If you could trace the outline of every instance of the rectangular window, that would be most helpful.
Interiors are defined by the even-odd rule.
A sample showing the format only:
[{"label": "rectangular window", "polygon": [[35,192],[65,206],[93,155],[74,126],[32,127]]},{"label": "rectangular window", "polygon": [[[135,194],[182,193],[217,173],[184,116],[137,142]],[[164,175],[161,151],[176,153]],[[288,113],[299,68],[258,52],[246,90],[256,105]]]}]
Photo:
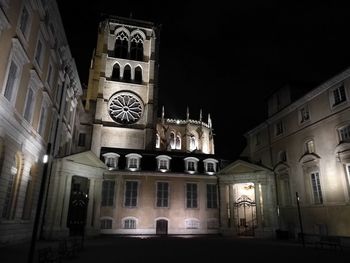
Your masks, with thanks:
[{"label": "rectangular window", "polygon": [[210,172],[215,172],[214,165],[214,163],[208,162],[207,165],[207,171]]},{"label": "rectangular window", "polygon": [[349,141],[350,139],[350,125],[349,125],[345,127],[344,127],[339,130],[340,134],[340,139],[342,142],[347,141]]},{"label": "rectangular window", "polygon": [[217,189],[215,184],[207,184],[207,208],[217,208]]},{"label": "rectangular window", "polygon": [[138,182],[136,181],[126,181],[125,187],[125,191],[124,204],[126,207],[136,207],[137,203],[138,186]]},{"label": "rectangular window", "polygon": [[39,134],[43,136],[45,134],[43,134],[45,129],[46,119],[46,107],[44,106],[42,106],[40,118],[39,123],[39,128],[38,130]]},{"label": "rectangular window", "polygon": [[195,171],[195,169],[194,162],[189,161],[188,164],[188,171]]},{"label": "rectangular window", "polygon": [[333,96],[334,102],[333,106],[335,106],[341,103],[342,102],[346,101],[346,97],[344,85],[341,86],[333,90]]},{"label": "rectangular window", "polygon": [[35,56],[35,60],[40,67],[42,66],[42,53],[43,45],[40,39],[39,38],[37,45]]},{"label": "rectangular window", "polygon": [[318,172],[313,172],[315,173],[311,173],[311,180],[313,192],[314,200],[315,204],[322,204],[323,202],[323,200],[321,188],[319,174]]},{"label": "rectangular window", "polygon": [[136,229],[136,220],[132,219],[126,219],[124,222],[124,228],[127,229]]},{"label": "rectangular window", "polygon": [[129,168],[137,168],[137,159],[135,158],[131,158],[129,162]]},{"label": "rectangular window", "polygon": [[198,204],[197,203],[197,184],[191,183],[187,183],[186,186],[186,207],[189,208],[197,208]]},{"label": "rectangular window", "polygon": [[302,107],[304,108],[301,108],[299,112],[300,114],[300,123],[302,123],[308,120],[309,120],[310,116],[309,115],[309,111],[307,107]]},{"label": "rectangular window", "polygon": [[7,82],[5,88],[4,96],[6,97],[8,101],[11,101],[13,92],[15,87],[16,76],[17,74],[18,68],[14,61],[11,61],[11,62],[8,75]]},{"label": "rectangular window", "polygon": [[314,153],[315,151],[315,147],[314,142],[315,141],[311,140],[307,142],[306,143],[306,153]]},{"label": "rectangular window", "polygon": [[283,125],[282,121],[280,121],[276,123],[275,130],[275,134],[278,135],[282,134],[283,132]]},{"label": "rectangular window", "polygon": [[260,133],[257,133],[255,136],[255,144],[256,146],[260,145],[261,141],[260,136],[261,136]]},{"label": "rectangular window", "polygon": [[28,122],[31,122],[32,115],[33,101],[34,94],[32,89],[30,87],[28,90],[25,106],[24,117]]},{"label": "rectangular window", "polygon": [[101,229],[112,229],[112,220],[108,219],[105,219],[101,220]]},{"label": "rectangular window", "polygon": [[26,7],[27,6],[23,6],[23,7],[20,19],[19,27],[22,33],[25,37],[27,36],[27,32],[29,19],[29,13]]},{"label": "rectangular window", "polygon": [[167,169],[168,168],[167,165],[168,161],[167,160],[163,160],[163,159],[158,162],[160,162],[159,165],[159,169]]},{"label": "rectangular window", "polygon": [[53,82],[52,84],[53,80],[53,69],[51,64],[49,64],[48,72],[47,77],[47,83],[48,83],[50,88],[52,88]]},{"label": "rectangular window", "polygon": [[85,147],[86,134],[84,133],[80,133],[79,135],[78,146],[83,147]]},{"label": "rectangular window", "polygon": [[168,207],[168,202],[169,188],[169,184],[166,182],[158,182],[157,185],[157,207]]},{"label": "rectangular window", "polygon": [[102,199],[101,206],[113,206],[114,202],[114,201],[115,181],[111,180],[104,180],[102,186]]}]

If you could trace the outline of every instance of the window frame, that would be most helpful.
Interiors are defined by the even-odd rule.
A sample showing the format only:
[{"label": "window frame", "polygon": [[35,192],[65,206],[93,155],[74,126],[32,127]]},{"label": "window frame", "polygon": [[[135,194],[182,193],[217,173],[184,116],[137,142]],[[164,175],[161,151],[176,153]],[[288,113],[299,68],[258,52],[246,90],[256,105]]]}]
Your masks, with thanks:
[{"label": "window frame", "polygon": [[198,183],[192,182],[187,182],[185,186],[185,208],[188,209],[197,209],[199,208],[199,204],[198,195],[199,197],[198,190]]},{"label": "window frame", "polygon": [[108,179],[104,179],[102,182],[101,202],[101,207],[114,207],[115,205],[116,187],[116,181],[114,180]]},{"label": "window frame", "polygon": [[[170,186],[169,182],[165,181],[157,181],[156,184],[156,207],[159,208],[169,208],[169,204],[170,198],[169,199],[170,191]],[[159,187],[160,184],[164,185],[162,186],[166,185],[166,189],[164,192],[164,186],[161,190]],[[160,197],[159,195],[160,193]]]},{"label": "window frame", "polygon": [[[139,189],[140,182],[136,180],[125,180],[124,185],[124,195],[123,206],[127,208],[136,208],[138,207]],[[130,194],[131,195],[127,196],[127,192],[131,190],[128,190],[128,183],[133,183]],[[136,188],[135,186],[136,183]]]}]

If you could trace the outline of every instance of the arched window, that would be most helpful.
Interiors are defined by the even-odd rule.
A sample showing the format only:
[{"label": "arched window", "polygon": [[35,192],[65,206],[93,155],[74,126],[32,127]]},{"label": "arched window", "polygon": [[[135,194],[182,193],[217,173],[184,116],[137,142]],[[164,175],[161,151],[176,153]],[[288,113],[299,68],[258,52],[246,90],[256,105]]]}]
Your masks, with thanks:
[{"label": "arched window", "polygon": [[195,136],[191,134],[190,137],[190,151],[194,151],[196,148],[196,140]]},{"label": "arched window", "polygon": [[127,64],[124,68],[123,79],[123,81],[128,82],[132,81],[131,80],[131,67],[128,65]]},{"label": "arched window", "polygon": [[114,64],[112,73],[111,77],[111,81],[112,80],[116,81],[120,79],[120,68],[119,64],[115,63],[117,64]]},{"label": "arched window", "polygon": [[115,56],[119,58],[127,58],[128,54],[128,38],[127,34],[123,31],[120,31],[116,37],[115,48]]},{"label": "arched window", "polygon": [[175,134],[176,133],[172,132],[170,134],[170,147],[171,149],[175,149]]},{"label": "arched window", "polygon": [[156,148],[160,148],[160,138],[159,134],[156,134]]},{"label": "arched window", "polygon": [[135,83],[141,84],[142,82],[142,71],[141,66],[140,68],[139,66],[135,68],[135,75],[134,79]]},{"label": "arched window", "polygon": [[181,149],[181,137],[182,136],[178,135],[176,137],[176,147],[174,148],[178,149]]},{"label": "arched window", "polygon": [[139,35],[141,34],[136,34],[132,37],[131,41],[130,52],[130,57],[132,60],[143,61],[143,38]]}]

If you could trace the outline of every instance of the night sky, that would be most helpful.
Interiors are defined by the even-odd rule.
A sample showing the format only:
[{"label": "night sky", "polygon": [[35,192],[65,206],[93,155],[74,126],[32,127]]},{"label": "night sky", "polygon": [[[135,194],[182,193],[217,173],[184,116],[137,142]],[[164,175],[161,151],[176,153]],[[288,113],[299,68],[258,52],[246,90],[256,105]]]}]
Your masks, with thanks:
[{"label": "night sky", "polygon": [[76,61],[82,84],[87,84],[90,61],[97,38],[97,28],[101,13],[150,21],[161,26],[160,41],[160,72],[159,109],[164,104],[166,117],[186,119],[186,106],[190,108],[190,118],[198,120],[200,108],[203,110],[203,119],[206,120],[207,114],[211,114],[215,136],[216,155],[228,159],[236,159],[245,146],[244,133],[261,123],[266,117],[266,100],[273,91],[285,85],[301,89],[310,90],[350,66],[350,8],[335,1],[323,1],[311,3],[292,1],[253,1],[194,1],[129,1],[117,1],[99,0],[92,4],[88,1],[73,0],[75,1],[57,0],[72,54]]}]

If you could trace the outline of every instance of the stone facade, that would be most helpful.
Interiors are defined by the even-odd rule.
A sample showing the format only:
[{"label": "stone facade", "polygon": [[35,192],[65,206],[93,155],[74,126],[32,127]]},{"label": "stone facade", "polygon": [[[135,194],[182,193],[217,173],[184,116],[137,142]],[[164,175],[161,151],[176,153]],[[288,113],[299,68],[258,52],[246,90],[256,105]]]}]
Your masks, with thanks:
[{"label": "stone facade", "polygon": [[29,239],[32,233],[34,217],[43,170],[42,156],[47,152],[48,143],[51,144],[49,167],[53,156],[70,154],[74,139],[75,124],[80,122],[75,116],[78,105],[78,99],[82,92],[75,64],[70,53],[68,45],[55,1],[0,0],[0,58],[2,62],[0,66],[0,230],[0,244],[9,244]]},{"label": "stone facade", "polygon": [[270,97],[269,104],[269,118],[260,125],[250,131],[246,135],[248,143],[244,154],[252,163],[259,164],[270,169],[276,179],[277,192],[277,208],[275,212],[278,222],[278,228],[288,231],[294,236],[300,231],[300,223],[298,219],[297,202],[297,194],[300,202],[303,228],[305,233],[349,236],[350,232],[347,222],[350,215],[349,198],[349,171],[350,105],[350,70],[347,69],[310,91],[300,98],[291,103],[287,100],[283,101],[279,99],[283,94],[292,94],[293,89],[285,87]]}]

